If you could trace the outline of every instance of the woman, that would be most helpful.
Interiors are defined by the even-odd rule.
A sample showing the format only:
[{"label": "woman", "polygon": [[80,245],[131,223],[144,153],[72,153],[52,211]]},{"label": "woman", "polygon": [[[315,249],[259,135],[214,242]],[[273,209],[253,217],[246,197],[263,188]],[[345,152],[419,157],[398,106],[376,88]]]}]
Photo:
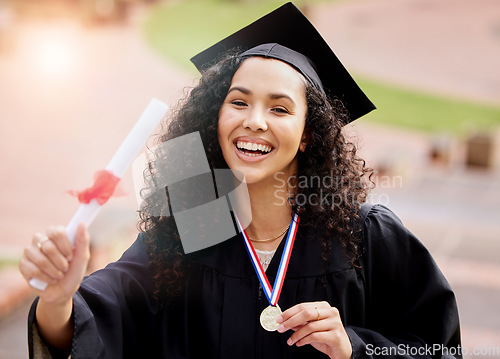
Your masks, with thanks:
[{"label": "woman", "polygon": [[[456,348],[460,345],[458,315],[453,292],[423,246],[386,207],[361,205],[368,192],[370,171],[341,133],[342,126],[374,108],[315,30],[293,5],[287,4],[192,59],[203,71],[199,85],[194,88],[167,125],[160,143],[198,130],[212,169],[229,168],[244,175],[251,206],[251,221],[244,231],[222,243],[185,255],[174,217],[153,215],[170,204],[159,198],[155,186],[159,178],[151,178],[141,213],[141,235],[120,260],[82,280],[88,257],[88,233],[80,225],[73,250],[62,228],[50,228],[45,235],[36,234],[19,265],[26,280],[36,277],[51,284],[34,303],[29,318],[30,356],[44,352],[55,357],[102,358],[199,358],[287,358],[446,357],[446,348]],[[151,164],[153,176],[160,176],[165,160],[159,151]],[[226,52],[214,65],[206,67],[222,50],[239,45],[243,50]]]}]

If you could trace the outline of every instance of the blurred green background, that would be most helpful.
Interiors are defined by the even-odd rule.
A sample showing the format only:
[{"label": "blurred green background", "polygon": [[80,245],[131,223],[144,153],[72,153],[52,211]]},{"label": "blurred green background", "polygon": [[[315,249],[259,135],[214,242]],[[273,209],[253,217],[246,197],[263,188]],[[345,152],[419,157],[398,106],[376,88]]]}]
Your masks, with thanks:
[{"label": "blurred green background", "polygon": [[[169,2],[158,4],[148,17],[144,24],[144,32],[150,45],[163,56],[185,69],[194,73],[189,59],[198,52],[241,28],[241,24],[248,24],[283,4],[283,1],[267,1],[194,0],[190,1]],[[500,126],[500,106],[488,106],[462,100],[427,94],[406,88],[391,86],[359,76],[355,76],[360,86],[379,108],[368,117],[373,121],[389,125],[433,133],[447,133],[455,135],[463,135],[472,128],[476,131],[492,131]],[[294,3],[299,7],[307,9],[321,1],[300,1]]]}]

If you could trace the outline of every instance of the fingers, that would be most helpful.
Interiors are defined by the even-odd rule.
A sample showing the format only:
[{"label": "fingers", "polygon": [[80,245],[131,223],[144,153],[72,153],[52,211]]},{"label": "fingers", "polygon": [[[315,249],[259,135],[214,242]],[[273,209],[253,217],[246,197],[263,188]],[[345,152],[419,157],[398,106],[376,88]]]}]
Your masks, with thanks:
[{"label": "fingers", "polygon": [[39,233],[34,235],[31,245],[25,248],[23,257],[24,263],[29,262],[37,268],[28,265],[22,272],[23,273],[29,272],[29,276],[43,279],[36,274],[42,274],[45,278],[48,277],[51,279],[57,280],[62,278],[68,269],[69,264],[65,256],[60,253],[57,246],[48,236]]},{"label": "fingers", "polygon": [[313,321],[297,329],[293,335],[288,339],[287,343],[290,345],[296,344],[298,346],[302,346],[308,344],[321,343],[333,345],[339,341],[339,335],[344,329],[339,317],[329,317],[318,321]]},{"label": "fingers", "polygon": [[[33,278],[39,279],[46,283],[51,284],[56,284],[57,280],[41,271],[38,266],[31,261],[27,258],[26,254],[20,259],[19,268],[21,273],[26,280],[29,281]],[[25,252],[26,253],[26,249]]]},{"label": "fingers", "polygon": [[[47,231],[47,235],[37,241],[37,246],[40,254],[43,254],[60,273],[57,279],[61,278],[63,273],[67,272],[69,265],[68,257],[71,255],[71,245],[70,245],[63,227],[52,227]],[[69,256],[67,249],[68,245],[70,249]]]},{"label": "fingers", "polygon": [[290,308],[281,314],[282,315],[276,320],[284,326],[283,331],[302,326],[310,322],[315,321],[339,314],[337,309],[330,306],[328,302],[316,302],[312,303],[302,303]]},{"label": "fingers", "polygon": [[88,262],[90,257],[90,251],[89,246],[90,242],[89,235],[84,224],[81,224],[78,228],[74,239],[74,249],[68,239],[65,227],[50,227],[45,234],[38,233],[33,236],[31,244],[25,248],[24,253],[19,263],[19,268],[24,278],[29,282],[33,277],[49,284],[49,286],[43,291],[37,290],[37,293],[40,297],[40,303],[60,306],[65,305],[70,301],[73,295],[78,289],[87,269]]},{"label": "fingers", "polygon": [[301,303],[285,311],[277,321],[281,323],[277,330],[282,333],[288,330],[293,330],[296,332],[286,341],[290,345],[296,344],[298,346],[309,344],[319,343],[330,344],[334,343],[338,340],[337,336],[343,331],[343,326],[340,317],[339,311],[335,307],[331,307],[328,302],[316,302],[312,303]]},{"label": "fingers", "polygon": [[[54,226],[47,229],[46,234],[37,233],[33,236],[31,245],[25,248],[24,253],[19,265],[20,270],[23,275],[28,281],[33,278],[37,278],[50,284],[53,284],[64,277],[70,269],[70,265],[74,257],[73,248],[67,236],[65,227],[59,226]],[[83,253],[81,261],[85,262],[85,268],[89,256],[88,251],[89,236],[84,225],[81,225],[78,229],[77,238],[81,244],[83,240],[83,249],[79,251]]]},{"label": "fingers", "polygon": [[47,235],[55,245],[61,254],[66,257],[68,261],[72,260],[73,253],[73,249],[69,241],[67,236],[65,227],[59,226],[55,227],[50,227],[47,231]]}]

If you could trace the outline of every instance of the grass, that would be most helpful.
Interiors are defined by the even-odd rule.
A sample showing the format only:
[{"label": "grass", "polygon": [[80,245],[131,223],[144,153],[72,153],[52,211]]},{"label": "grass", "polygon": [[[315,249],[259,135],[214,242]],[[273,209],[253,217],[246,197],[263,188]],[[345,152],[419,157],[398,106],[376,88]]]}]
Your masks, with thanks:
[{"label": "grass", "polygon": [[[281,5],[286,1],[267,0],[185,0],[157,5],[153,10],[144,25],[144,31],[148,41],[161,55],[195,75],[196,71],[189,59],[202,50]],[[427,132],[443,132],[459,135],[471,130],[488,131],[500,127],[500,107],[489,106],[436,96],[406,89],[398,88],[355,76],[359,84],[376,105],[378,109],[367,116],[365,120]],[[299,8],[302,2],[294,1]]]},{"label": "grass", "polygon": [[377,110],[367,115],[367,120],[400,127],[413,129],[425,132],[440,133],[447,133],[455,135],[463,135],[470,132],[479,131],[490,132],[500,127],[500,107],[490,106],[411,90],[387,85],[377,82],[364,79],[358,79],[358,83],[368,96],[377,105]]},{"label": "grass", "polygon": [[150,44],[164,56],[188,70],[195,71],[193,65],[189,62],[190,58],[209,46],[241,28],[244,25],[251,23],[262,15],[271,11],[286,2],[273,0],[268,1],[260,0],[256,1],[216,0],[185,0],[174,3],[161,4],[154,9],[144,26],[146,37]]},{"label": "grass", "polygon": [[8,267],[17,267],[19,260],[17,257],[16,259],[10,258],[0,258],[0,269],[2,269]]}]

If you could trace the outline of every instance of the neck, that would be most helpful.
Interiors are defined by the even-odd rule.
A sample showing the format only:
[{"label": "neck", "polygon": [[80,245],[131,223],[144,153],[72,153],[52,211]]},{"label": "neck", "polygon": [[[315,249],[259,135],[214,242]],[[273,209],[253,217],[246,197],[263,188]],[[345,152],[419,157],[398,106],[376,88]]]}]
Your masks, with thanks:
[{"label": "neck", "polygon": [[[275,237],[279,234],[290,224],[292,212],[288,200],[288,194],[286,190],[286,185],[284,189],[279,180],[272,184],[266,183],[247,184],[251,205],[251,210],[252,220],[246,231],[251,238],[258,240],[262,240]],[[254,247],[261,250],[273,250],[277,248],[285,234],[275,240],[267,242],[253,242]]]}]

